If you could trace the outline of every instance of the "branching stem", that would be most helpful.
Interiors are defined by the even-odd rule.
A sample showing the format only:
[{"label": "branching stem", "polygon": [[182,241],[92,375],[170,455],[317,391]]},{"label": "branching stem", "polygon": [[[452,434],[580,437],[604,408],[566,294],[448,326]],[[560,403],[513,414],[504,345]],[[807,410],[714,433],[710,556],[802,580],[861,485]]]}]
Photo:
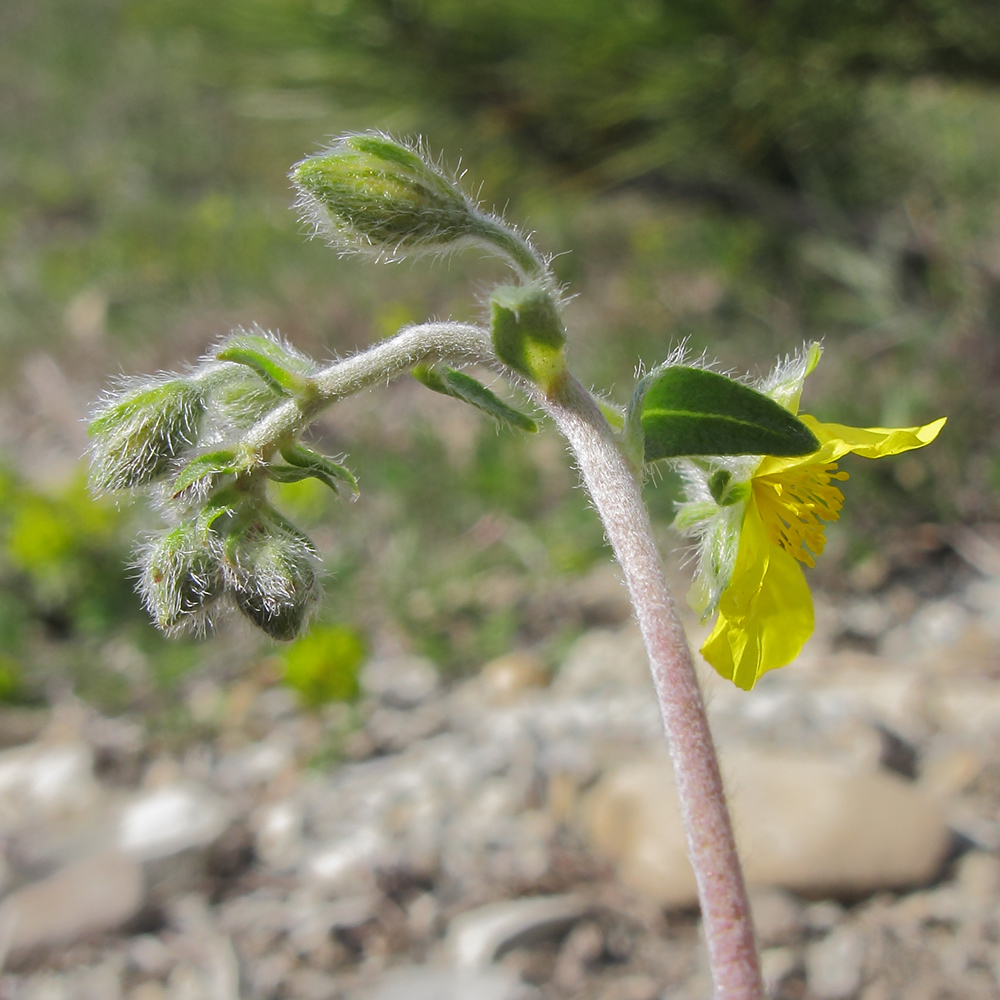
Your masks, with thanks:
[{"label": "branching stem", "polygon": [[[717,1000],[762,1000],[763,992],[750,911],[727,808],[715,750],[687,641],[666,583],[639,483],[614,432],[588,392],[569,374],[547,396],[529,386],[537,403],[549,414],[567,440],[623,572],[647,650],[673,764],[692,865],[696,877]],[[523,385],[523,381],[500,364],[493,353],[489,331],[477,326],[459,323],[429,323],[404,329],[399,335],[327,367],[315,379],[315,391],[308,402],[288,401],[249,430],[244,445],[267,452],[283,439],[304,429],[319,411],[339,399],[404,374],[417,365],[445,360],[484,363]]]}]

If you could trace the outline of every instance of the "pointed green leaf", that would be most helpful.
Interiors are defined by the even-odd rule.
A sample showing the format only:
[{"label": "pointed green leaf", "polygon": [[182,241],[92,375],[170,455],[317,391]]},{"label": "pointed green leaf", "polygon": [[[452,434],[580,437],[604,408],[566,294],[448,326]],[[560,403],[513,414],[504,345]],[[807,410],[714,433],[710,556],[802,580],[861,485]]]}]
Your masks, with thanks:
[{"label": "pointed green leaf", "polygon": [[359,492],[356,478],[350,470],[328,458],[301,445],[297,444],[281,447],[281,455],[290,465],[305,471],[307,475],[318,479],[337,493],[340,486],[345,485],[355,494]]},{"label": "pointed green leaf", "polygon": [[236,451],[229,449],[224,449],[199,456],[188,463],[179,473],[173,483],[173,497],[178,497],[183,491],[208,478],[218,475],[231,474],[235,472]]},{"label": "pointed green leaf", "polygon": [[261,353],[246,348],[232,347],[218,352],[217,359],[245,365],[253,369],[260,378],[277,394],[288,397],[300,392],[305,386],[305,380],[283,369]]},{"label": "pointed green leaf", "polygon": [[413,369],[412,373],[417,380],[434,391],[456,398],[476,407],[500,423],[532,433],[537,432],[537,424],[532,418],[510,406],[479,381],[464,373],[443,365],[441,370],[422,365]]},{"label": "pointed green leaf", "polygon": [[308,390],[315,365],[310,358],[296,350],[275,335],[266,334],[258,328],[254,328],[255,332],[242,330],[227,338],[215,356],[218,360],[236,363],[248,366],[275,392],[284,396],[301,395]]},{"label": "pointed green leaf", "polygon": [[818,449],[819,442],[808,428],[786,409],[765,395],[718,373],[685,366],[672,366],[656,374],[650,379],[640,403],[639,414],[644,444],[644,461],[649,462],[664,458],[692,455],[753,455],[794,456],[807,454]]}]

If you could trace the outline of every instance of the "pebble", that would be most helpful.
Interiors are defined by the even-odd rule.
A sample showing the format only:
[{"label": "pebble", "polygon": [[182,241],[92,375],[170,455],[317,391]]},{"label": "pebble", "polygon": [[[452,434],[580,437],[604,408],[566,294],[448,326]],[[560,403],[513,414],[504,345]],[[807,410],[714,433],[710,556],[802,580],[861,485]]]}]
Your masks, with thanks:
[{"label": "pebble", "polygon": [[764,886],[757,886],[750,889],[750,901],[755,931],[759,945],[764,948],[787,944],[795,938],[802,926],[802,905],[792,894],[780,889]]},{"label": "pebble", "polygon": [[863,935],[855,928],[845,925],[834,930],[825,938],[808,946],[805,953],[805,963],[809,995],[817,1000],[846,1000],[856,995],[861,985],[865,949]]},{"label": "pebble", "polygon": [[133,798],[121,813],[118,829],[118,847],[138,860],[149,861],[172,856],[193,848],[206,848],[220,837],[229,824],[231,811],[224,802],[204,788],[193,784],[174,784],[160,787]]},{"label": "pebble", "polygon": [[398,656],[369,660],[362,669],[359,682],[364,693],[390,707],[399,708],[410,708],[431,698],[438,690],[440,682],[439,674],[433,663],[426,658],[415,656]]},{"label": "pebble", "polygon": [[75,742],[48,744],[44,741],[0,752],[0,833],[10,834],[18,830],[37,826],[64,823],[68,818],[91,812],[102,803],[103,791],[93,776],[93,751],[85,743]]},{"label": "pebble", "polygon": [[462,968],[485,968],[503,951],[562,933],[587,912],[588,904],[582,897],[574,895],[532,897],[491,904],[464,913],[453,919],[449,926],[445,946],[456,966]]},{"label": "pebble", "polygon": [[527,1000],[535,994],[518,978],[500,969],[482,970],[453,970],[413,966],[400,968],[389,973],[359,1000]]},{"label": "pebble", "polygon": [[73,942],[119,927],[138,912],[144,900],[143,874],[137,863],[126,854],[112,850],[70,864],[47,878],[27,885],[7,895],[0,906],[0,937],[14,955]]},{"label": "pebble", "polygon": [[516,702],[528,692],[546,687],[551,679],[543,660],[530,652],[519,651],[506,654],[491,661],[484,666],[479,675],[479,689],[491,705],[507,705]]}]

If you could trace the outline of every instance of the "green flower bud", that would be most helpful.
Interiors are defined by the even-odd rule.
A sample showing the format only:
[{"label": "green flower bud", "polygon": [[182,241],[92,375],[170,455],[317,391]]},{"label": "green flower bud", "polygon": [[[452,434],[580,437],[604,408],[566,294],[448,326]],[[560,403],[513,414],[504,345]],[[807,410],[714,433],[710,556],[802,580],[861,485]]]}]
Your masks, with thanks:
[{"label": "green flower bud", "polygon": [[496,355],[503,362],[538,385],[547,393],[553,389],[565,371],[564,345],[566,340],[564,328],[552,293],[546,288],[536,285],[502,286],[495,288],[491,297],[491,332]]},{"label": "green flower bud", "polygon": [[252,501],[236,513],[225,541],[225,572],[228,586],[237,608],[256,625],[275,640],[288,641],[298,636],[319,598],[319,588],[316,571],[317,556],[313,543],[267,504]]},{"label": "green flower bud", "polygon": [[92,439],[90,480],[93,491],[98,494],[125,489],[133,489],[149,484],[166,473],[173,458],[195,443],[205,406],[201,387],[198,382],[179,376],[169,376],[163,379],[148,381],[108,398],[92,417],[88,430]]},{"label": "green flower bud", "polygon": [[184,523],[174,528],[158,533],[140,552],[137,561],[139,572],[137,588],[147,609],[160,629],[170,633],[190,631],[203,633],[208,622],[210,609],[224,591],[224,580],[218,552],[195,523]]},{"label": "green flower bud", "polygon": [[322,152],[302,161],[292,168],[290,177],[299,193],[297,204],[305,221],[342,251],[366,252],[387,259],[397,259],[409,252],[436,251],[477,233],[481,218],[474,205],[447,175],[418,151],[376,132],[343,136]]}]

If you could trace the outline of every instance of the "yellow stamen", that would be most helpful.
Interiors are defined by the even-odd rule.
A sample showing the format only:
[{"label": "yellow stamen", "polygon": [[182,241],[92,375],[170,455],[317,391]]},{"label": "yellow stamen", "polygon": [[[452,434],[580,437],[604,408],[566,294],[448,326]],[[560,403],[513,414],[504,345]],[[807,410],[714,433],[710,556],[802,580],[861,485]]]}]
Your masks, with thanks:
[{"label": "yellow stamen", "polygon": [[756,477],[752,480],[754,498],[767,534],[770,541],[810,567],[814,566],[814,558],[822,554],[825,544],[824,523],[838,519],[843,500],[842,492],[830,481],[848,479],[848,473],[839,471],[836,463],[817,463],[793,467],[776,474]]}]

